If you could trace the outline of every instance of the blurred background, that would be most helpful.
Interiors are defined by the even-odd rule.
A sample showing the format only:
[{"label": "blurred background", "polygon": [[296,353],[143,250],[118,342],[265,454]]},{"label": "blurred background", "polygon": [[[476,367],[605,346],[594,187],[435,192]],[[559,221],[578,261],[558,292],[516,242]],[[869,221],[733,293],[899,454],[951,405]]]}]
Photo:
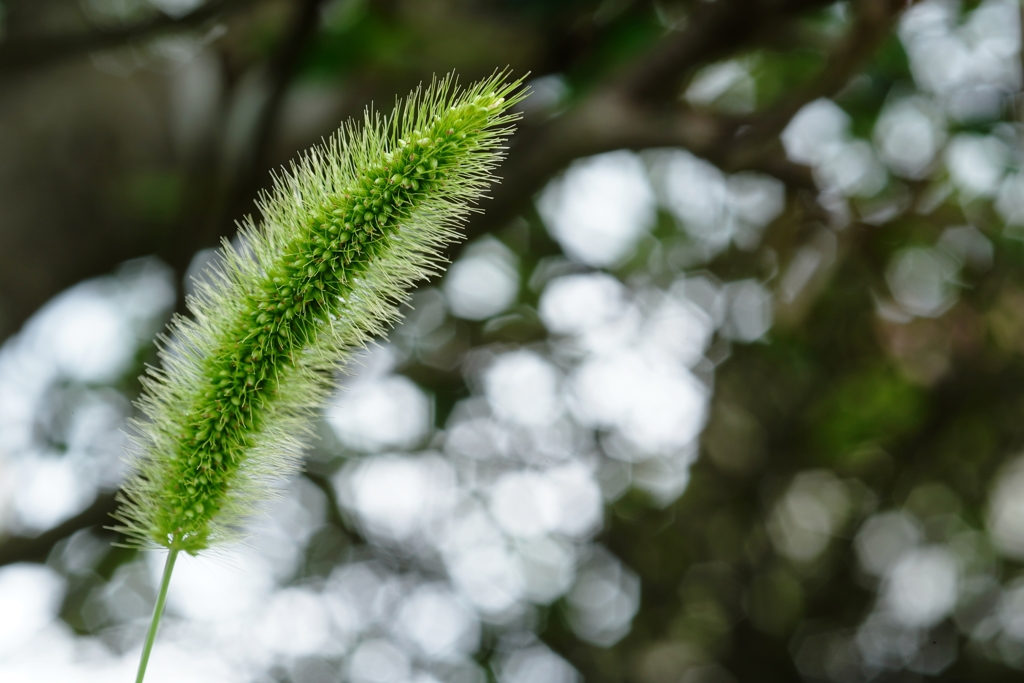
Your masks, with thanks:
[{"label": "blurred background", "polygon": [[1024,131],[1019,0],[0,0],[0,679],[6,683],[131,681],[153,602],[162,556],[117,548],[108,530],[138,375],[155,357],[153,339],[188,293],[277,169],[371,103],[383,108],[431,75],[456,70],[465,83],[509,65],[533,90],[497,185],[470,223],[445,275],[416,289],[401,325],[360,357],[320,421],[304,475],[286,484],[247,544],[179,563],[148,681],[285,683],[656,683],[1020,681],[1024,665]]}]

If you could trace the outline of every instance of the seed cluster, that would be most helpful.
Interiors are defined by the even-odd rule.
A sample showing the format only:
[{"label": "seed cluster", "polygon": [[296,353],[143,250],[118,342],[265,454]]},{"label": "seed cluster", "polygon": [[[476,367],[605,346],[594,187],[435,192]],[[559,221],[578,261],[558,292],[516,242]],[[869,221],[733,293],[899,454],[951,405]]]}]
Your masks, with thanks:
[{"label": "seed cluster", "polygon": [[[120,529],[141,545],[155,544],[195,553],[238,526],[237,514],[217,522],[228,508],[246,513],[253,506],[235,491],[268,473],[259,454],[283,447],[272,438],[261,444],[276,429],[294,429],[294,416],[323,396],[324,369],[337,365],[344,345],[362,341],[395,318],[394,305],[414,278],[430,272],[439,239],[451,240],[450,225],[465,215],[465,199],[478,195],[500,153],[497,144],[509,131],[508,97],[516,84],[506,85],[499,76],[464,93],[451,93],[451,82],[445,82],[378,125],[366,124],[380,139],[364,133],[361,147],[342,159],[329,160],[334,176],[320,168],[326,154],[348,152],[343,144],[313,153],[294,175],[304,181],[282,186],[262,209],[276,224],[249,234],[263,260],[258,269],[241,265],[223,275],[226,284],[198,305],[203,311],[197,324],[179,321],[177,330],[192,341],[185,360],[164,358],[166,369],[147,382],[149,393],[141,405],[152,421],[139,427],[143,434],[136,448],[136,476],[124,490]],[[295,398],[295,386],[309,383],[309,396]],[[302,189],[299,210],[285,206]],[[174,377],[175,368],[189,375],[187,382]],[[284,410],[274,404],[292,401]]]}]

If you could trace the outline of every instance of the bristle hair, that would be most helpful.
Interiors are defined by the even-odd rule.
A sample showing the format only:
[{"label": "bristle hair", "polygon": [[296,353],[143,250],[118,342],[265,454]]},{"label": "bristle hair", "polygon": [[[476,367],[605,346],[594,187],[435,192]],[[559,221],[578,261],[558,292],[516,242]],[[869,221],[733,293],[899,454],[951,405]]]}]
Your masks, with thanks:
[{"label": "bristle hair", "polygon": [[517,115],[509,108],[524,96],[520,80],[509,82],[507,71],[461,90],[451,75],[413,92],[387,116],[367,110],[361,126],[348,122],[329,140],[305,153],[287,172],[275,176],[273,188],[259,199],[260,225],[249,219],[240,227],[239,247],[224,241],[220,258],[187,301],[191,317],[176,316],[159,342],[161,368],[149,368],[142,379],[141,418],[135,421],[128,457],[131,473],[119,496],[122,505],[115,516],[130,545],[196,552],[239,536],[246,520],[271,496],[276,483],[298,470],[313,416],[333,389],[334,377],[357,349],[386,332],[399,317],[398,307],[413,284],[442,270],[444,247],[459,239],[459,227],[490,184]]}]

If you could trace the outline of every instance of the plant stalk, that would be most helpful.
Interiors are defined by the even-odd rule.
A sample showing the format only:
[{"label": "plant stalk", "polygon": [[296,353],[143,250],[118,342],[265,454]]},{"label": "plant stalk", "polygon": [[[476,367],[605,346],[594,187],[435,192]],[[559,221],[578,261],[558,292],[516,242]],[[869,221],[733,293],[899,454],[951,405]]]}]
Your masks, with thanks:
[{"label": "plant stalk", "polygon": [[165,565],[160,588],[153,615],[142,653],[136,680],[136,683],[142,683],[165,606],[170,580],[177,555],[179,550],[171,549],[168,554]]}]

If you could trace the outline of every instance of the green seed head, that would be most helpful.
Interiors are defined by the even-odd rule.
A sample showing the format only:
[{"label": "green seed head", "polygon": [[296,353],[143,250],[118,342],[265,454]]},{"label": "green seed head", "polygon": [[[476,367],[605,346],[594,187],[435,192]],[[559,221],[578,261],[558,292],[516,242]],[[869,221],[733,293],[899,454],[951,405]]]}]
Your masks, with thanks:
[{"label": "green seed head", "polygon": [[146,419],[137,421],[129,459],[133,472],[120,493],[121,507],[115,517],[132,544],[143,547],[160,546],[194,553],[239,534],[243,523],[270,495],[274,484],[297,468],[312,414],[332,388],[332,379],[354,350],[386,331],[398,317],[397,308],[414,282],[439,271],[443,246],[459,238],[457,229],[489,184],[516,116],[508,108],[522,98],[518,82],[506,82],[507,73],[499,73],[462,91],[450,76],[412,94],[386,117],[367,112],[362,127],[348,124],[323,146],[313,148],[261,198],[262,224],[247,223],[242,230],[245,253],[224,242],[221,271],[188,302],[194,318],[175,318],[161,346],[162,369],[152,369],[143,378],[144,392],[139,404]]}]

